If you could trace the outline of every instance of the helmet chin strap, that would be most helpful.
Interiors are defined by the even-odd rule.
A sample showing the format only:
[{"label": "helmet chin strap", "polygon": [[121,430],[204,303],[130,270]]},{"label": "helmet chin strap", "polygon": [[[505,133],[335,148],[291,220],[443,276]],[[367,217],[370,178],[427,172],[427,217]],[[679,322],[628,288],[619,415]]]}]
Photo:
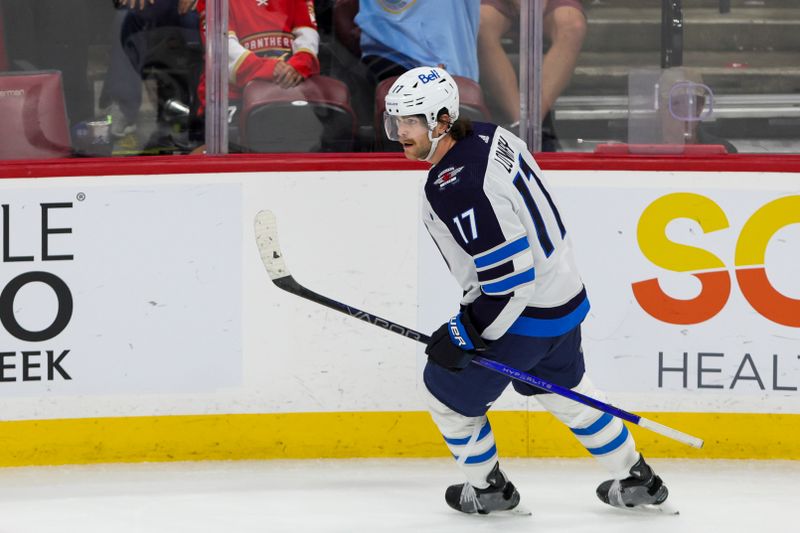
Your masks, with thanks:
[{"label": "helmet chin strap", "polygon": [[431,160],[436,150],[438,144],[440,140],[444,138],[449,132],[449,126],[448,130],[438,137],[433,138],[433,131],[429,129],[428,136],[431,143],[431,147],[427,155],[423,158],[418,159],[421,161],[431,162]]}]

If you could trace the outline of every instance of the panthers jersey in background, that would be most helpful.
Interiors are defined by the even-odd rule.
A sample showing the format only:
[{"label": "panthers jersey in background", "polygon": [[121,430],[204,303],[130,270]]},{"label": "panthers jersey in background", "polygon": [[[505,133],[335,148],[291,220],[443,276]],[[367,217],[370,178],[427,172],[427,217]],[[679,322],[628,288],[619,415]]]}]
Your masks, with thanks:
[{"label": "panthers jersey in background", "polygon": [[244,49],[260,57],[287,60],[297,54],[306,54],[302,61],[293,66],[305,77],[320,71],[317,59],[319,39],[312,0],[229,0],[229,23],[230,33]]},{"label": "panthers jersey in background", "polygon": [[[235,100],[241,97],[241,89],[252,79],[271,79],[276,61],[285,61],[305,78],[320,72],[318,56],[319,40],[313,2],[309,0],[229,0],[229,27],[228,52],[231,98]],[[201,0],[197,6],[201,19],[201,33],[205,40],[205,0]],[[205,98],[204,74],[198,91],[203,102]]]},{"label": "panthers jersey in background", "polygon": [[566,333],[582,322],[588,312],[589,302],[575,263],[568,233],[556,202],[543,177],[541,171],[523,141],[505,129],[487,123],[473,123],[473,134],[457,142],[430,171],[424,190],[423,220],[453,274],[465,292],[461,304],[485,339],[494,341],[506,333],[536,337],[554,337]]}]

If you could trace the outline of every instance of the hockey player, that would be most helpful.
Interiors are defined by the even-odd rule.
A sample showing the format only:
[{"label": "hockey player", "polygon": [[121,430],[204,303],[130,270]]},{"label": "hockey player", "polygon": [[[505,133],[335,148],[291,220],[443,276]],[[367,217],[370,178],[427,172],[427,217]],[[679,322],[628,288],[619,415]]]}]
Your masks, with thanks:
[{"label": "hockey player", "polygon": [[[484,513],[514,509],[521,497],[499,465],[496,445],[486,412],[511,381],[508,377],[468,363],[478,353],[594,398],[603,398],[585,374],[580,325],[589,311],[589,302],[575,263],[567,226],[535,160],[522,140],[499,126],[459,119],[459,93],[453,78],[440,68],[422,67],[408,71],[395,82],[386,97],[384,123],[387,137],[400,143],[407,158],[432,163],[424,188],[423,221],[464,293],[459,313],[434,332],[426,349],[429,358],[424,371],[424,394],[433,419],[468,481],[448,487],[444,496],[449,506],[464,513]],[[514,381],[513,386],[522,395],[534,395],[543,406],[571,429],[579,441],[613,476],[599,485],[597,495],[604,503],[619,507],[657,506],[667,500],[667,488],[637,451],[633,437],[619,419],[556,394],[544,394],[531,386]]]}]

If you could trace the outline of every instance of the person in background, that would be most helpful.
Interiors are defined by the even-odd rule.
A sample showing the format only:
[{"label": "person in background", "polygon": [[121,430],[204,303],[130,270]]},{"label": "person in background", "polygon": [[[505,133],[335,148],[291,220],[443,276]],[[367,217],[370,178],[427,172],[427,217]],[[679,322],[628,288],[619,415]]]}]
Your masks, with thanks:
[{"label": "person in background", "polygon": [[[356,63],[337,75],[350,86],[353,107],[363,125],[373,127],[382,118],[374,116],[377,85],[384,80],[401,75],[408,70],[422,65],[433,64],[445,69],[452,75],[464,77],[477,83],[479,78],[477,42],[481,0],[336,0],[337,39],[358,59]],[[380,149],[388,149],[378,133],[376,141]],[[342,25],[343,13],[347,13],[348,22]]]},{"label": "person in background", "polygon": [[[320,73],[320,64],[318,59],[319,41],[313,2],[309,0],[229,0],[229,34],[228,47],[230,102],[234,107],[241,98],[244,87],[252,80],[269,80],[284,88],[295,87],[309,77]],[[205,0],[200,0],[201,26],[205,36]],[[205,82],[203,77],[199,89],[201,101],[205,102]]]},{"label": "person in background", "polygon": [[438,0],[434,1],[360,0],[355,22],[361,31],[360,37],[361,59],[371,72],[376,82],[402,73],[413,68],[430,64],[438,65],[453,75],[466,77],[478,82],[479,74],[477,47],[480,0]]},{"label": "person in background", "polygon": [[[153,58],[153,43],[149,38],[152,32],[158,28],[176,28],[182,35],[184,42],[199,42],[198,19],[195,9],[198,0],[114,0],[114,4],[118,8],[112,37],[111,60],[105,79],[98,106],[112,116],[111,133],[117,139],[136,132],[138,115],[142,104],[142,84],[143,70],[147,63],[169,64],[170,58],[163,57]],[[166,51],[174,54],[174,49]]]},{"label": "person in background", "polygon": [[[520,116],[520,99],[519,84],[514,67],[503,48],[501,40],[508,33],[517,31],[520,14],[520,0],[481,0],[478,45],[482,85],[502,116],[502,120],[513,130],[518,127]],[[580,0],[545,0],[543,19],[544,35],[551,45],[542,59],[541,116],[548,117],[557,99],[568,85],[574,71],[587,29],[585,14]],[[556,149],[557,145],[552,131],[543,131],[543,150]],[[552,128],[547,118],[548,128]]]}]

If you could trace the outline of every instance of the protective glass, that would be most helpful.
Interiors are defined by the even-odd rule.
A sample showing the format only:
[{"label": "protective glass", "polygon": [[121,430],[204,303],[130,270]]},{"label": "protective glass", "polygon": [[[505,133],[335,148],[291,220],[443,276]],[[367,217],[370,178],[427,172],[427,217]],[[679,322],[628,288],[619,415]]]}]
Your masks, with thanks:
[{"label": "protective glass", "polygon": [[429,131],[423,115],[399,116],[395,115],[391,115],[384,111],[384,127],[387,138],[393,141],[399,141],[400,137],[400,132],[403,131],[406,137],[415,137],[421,133]]},{"label": "protective glass", "polygon": [[669,113],[675,120],[692,122],[705,120],[712,114],[713,108],[713,92],[709,87],[703,84],[688,82],[678,82],[670,88],[668,101],[669,103]]}]

